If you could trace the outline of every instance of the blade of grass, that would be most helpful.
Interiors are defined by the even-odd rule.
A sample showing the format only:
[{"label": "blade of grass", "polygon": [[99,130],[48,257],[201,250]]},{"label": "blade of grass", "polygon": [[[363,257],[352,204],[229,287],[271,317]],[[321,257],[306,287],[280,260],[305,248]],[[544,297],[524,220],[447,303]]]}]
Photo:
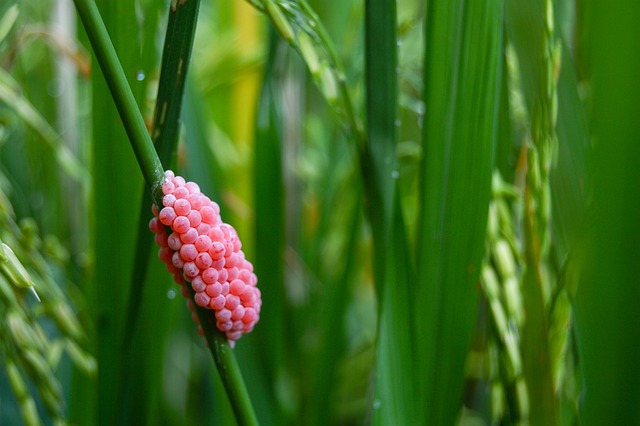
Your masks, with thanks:
[{"label": "blade of grass", "polygon": [[379,293],[378,326],[375,372],[375,398],[373,406],[373,423],[378,425],[399,424],[420,424],[418,409],[421,403],[416,394],[417,384],[414,380],[419,378],[415,375],[414,342],[412,338],[412,305],[411,283],[415,281],[407,237],[399,197],[396,193],[396,197],[386,256],[376,253],[381,257],[375,260],[385,262],[385,278],[383,292]]},{"label": "blade of grass", "polygon": [[[271,32],[268,62],[265,67],[264,81],[258,106],[256,128],[254,169],[256,257],[255,269],[260,278],[263,291],[263,303],[269,307],[270,314],[261,317],[262,327],[256,331],[262,347],[270,349],[263,352],[260,362],[267,382],[276,384],[283,372],[285,357],[284,303],[285,299],[284,272],[283,264],[285,227],[284,192],[282,161],[281,115],[276,88],[277,81],[276,68],[280,43],[278,38]],[[272,395],[271,401],[273,416],[271,423],[277,424],[283,422],[283,413],[279,406],[278,395]]]},{"label": "blade of grass", "polygon": [[412,354],[410,292],[410,255],[405,234],[405,229],[399,198],[395,197],[395,212],[394,207],[394,189],[397,177],[396,143],[397,133],[396,121],[398,100],[397,51],[397,18],[395,1],[367,0],[365,4],[365,55],[366,121],[367,141],[365,149],[361,156],[361,171],[366,194],[366,208],[374,239],[374,273],[378,299],[378,330],[375,375],[375,393],[373,423],[382,425],[391,423],[408,424],[415,420],[413,369]]},{"label": "blade of grass", "polygon": [[428,3],[426,15],[425,100],[424,146],[422,203],[422,221],[419,239],[418,275],[414,300],[416,355],[416,375],[421,387],[417,393],[418,401],[424,401],[425,408],[417,422],[438,425],[453,425],[460,409],[465,361],[470,345],[476,317],[477,284],[481,266],[490,193],[493,152],[496,138],[499,92],[501,78],[503,1],[491,0],[486,2],[436,1]]},{"label": "blade of grass", "polygon": [[640,123],[637,118],[640,95],[640,58],[635,53],[640,47],[640,4],[632,1],[617,2],[613,4],[591,1],[588,5],[587,23],[589,32],[589,70],[592,76],[593,98],[592,131],[596,142],[588,176],[593,186],[593,213],[588,230],[589,239],[575,305],[578,346],[585,387],[581,418],[584,425],[617,424],[640,424],[640,327],[636,301],[640,296],[640,264],[637,253],[640,242],[640,199],[637,193],[637,166],[640,162],[640,146],[638,142]]},{"label": "blade of grass", "polygon": [[[393,203],[394,173],[396,169],[396,122],[398,98],[396,1],[368,0],[365,3],[365,65],[367,150],[372,166],[370,181],[365,181],[365,186],[374,186],[379,194],[381,204],[368,206],[370,210],[380,211],[381,219],[372,220],[373,232],[377,233],[376,226],[390,224]],[[380,244],[384,247],[387,236],[379,236],[373,244]],[[377,255],[377,260],[383,260]],[[371,211],[370,216],[375,215]],[[382,290],[378,285],[378,291]]]}]

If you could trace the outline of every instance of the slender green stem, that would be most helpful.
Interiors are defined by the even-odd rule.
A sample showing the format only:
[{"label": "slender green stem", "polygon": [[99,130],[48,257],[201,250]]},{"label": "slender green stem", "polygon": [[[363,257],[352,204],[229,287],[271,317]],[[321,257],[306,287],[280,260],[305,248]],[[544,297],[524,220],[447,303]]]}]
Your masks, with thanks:
[{"label": "slender green stem", "polygon": [[[208,310],[199,306],[194,303],[198,317],[211,353],[214,359],[220,376],[232,406],[238,425],[243,426],[248,426],[259,425],[254,411],[244,382],[238,365],[236,361],[231,348],[225,335],[217,328],[215,316]],[[196,293],[188,282],[186,286],[189,291],[192,301]]]},{"label": "slender green stem", "polygon": [[138,109],[136,102],[106,28],[95,3],[91,0],[74,0],[75,4],[111,93],[128,135],[144,177],[155,198],[161,197],[161,183],[164,171],[147,130],[144,120]]},{"label": "slender green stem", "polygon": [[[138,108],[104,24],[95,3],[90,0],[74,0],[78,11],[121,117],[148,187],[151,191],[156,204],[161,205],[162,192],[161,184],[165,174],[156,150],[148,133],[142,116]],[[257,425],[257,420],[237,363],[226,338],[216,327],[214,316],[206,309],[196,307],[198,316],[211,352],[237,418],[239,425]],[[194,295],[190,285],[187,285],[193,299]]]},{"label": "slender green stem", "polygon": [[[153,140],[161,162],[164,167],[170,168],[172,154],[176,151],[180,125],[180,115],[187,73],[189,67],[199,8],[200,0],[192,0],[176,7],[170,11],[163,51],[160,77],[152,130]],[[125,351],[133,349],[132,342],[140,312],[138,304],[143,295],[145,279],[148,270],[149,252],[153,244],[153,235],[145,228],[149,218],[148,207],[153,201],[145,186],[143,192],[136,251],[135,267],[132,273],[124,343],[125,352],[122,356],[129,356]]]}]

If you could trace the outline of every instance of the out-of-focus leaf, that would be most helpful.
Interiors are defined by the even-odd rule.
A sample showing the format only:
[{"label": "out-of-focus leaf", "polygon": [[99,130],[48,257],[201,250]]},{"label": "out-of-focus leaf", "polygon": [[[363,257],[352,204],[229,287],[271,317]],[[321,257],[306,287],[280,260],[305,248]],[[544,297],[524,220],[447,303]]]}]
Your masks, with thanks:
[{"label": "out-of-focus leaf", "polygon": [[39,113],[32,104],[19,93],[17,82],[7,72],[0,68],[0,101],[11,107],[20,118],[34,130],[54,153],[54,157],[62,169],[72,177],[82,184],[88,186],[91,182],[89,174],[86,169],[67,147],[61,139],[59,135]]},{"label": "out-of-focus leaf", "polygon": [[587,239],[575,306],[579,356],[585,384],[581,421],[586,425],[617,424],[640,424],[640,319],[637,312],[637,301],[640,297],[640,263],[637,255],[640,244],[640,199],[637,185],[640,160],[640,120],[636,117],[640,106],[640,58],[636,53],[640,48],[640,4],[633,1],[610,3],[590,1],[588,5],[589,52],[593,107],[591,127],[595,145],[593,158],[589,170],[589,180],[593,187],[593,212],[587,226]]}]

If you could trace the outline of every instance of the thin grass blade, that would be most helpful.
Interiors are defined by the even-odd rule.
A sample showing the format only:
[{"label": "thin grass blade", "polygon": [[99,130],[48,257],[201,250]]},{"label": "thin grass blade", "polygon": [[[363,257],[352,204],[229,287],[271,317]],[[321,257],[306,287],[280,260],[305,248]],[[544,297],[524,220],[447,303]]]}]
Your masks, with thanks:
[{"label": "thin grass blade", "polygon": [[[256,261],[255,267],[263,290],[263,302],[270,313],[261,317],[262,325],[256,332],[260,347],[265,348],[258,361],[262,370],[261,374],[267,383],[277,383],[283,373],[285,359],[284,352],[286,347],[284,323],[285,319],[284,253],[285,225],[284,188],[282,158],[282,123],[279,98],[277,91],[277,55],[280,45],[279,38],[272,32],[267,64],[258,107],[256,127],[254,168]],[[276,395],[272,395],[270,399],[272,410],[270,422],[281,423],[283,414],[278,408],[279,402]]]}]

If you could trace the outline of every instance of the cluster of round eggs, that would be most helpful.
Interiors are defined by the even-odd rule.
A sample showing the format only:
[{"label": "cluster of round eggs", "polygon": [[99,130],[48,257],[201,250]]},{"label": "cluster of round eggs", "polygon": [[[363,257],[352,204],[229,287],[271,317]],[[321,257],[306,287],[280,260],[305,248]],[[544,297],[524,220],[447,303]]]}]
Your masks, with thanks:
[{"label": "cluster of round eggs", "polygon": [[[245,333],[251,332],[258,320],[261,306],[261,291],[256,287],[257,279],[251,263],[245,259],[237,233],[233,227],[221,221],[219,206],[200,191],[199,186],[167,170],[162,186],[164,207],[158,212],[156,205],[152,208],[154,215],[149,224],[149,228],[156,234],[155,241],[160,246],[159,257],[174,276],[176,283],[182,286],[182,293],[187,299],[195,321],[199,322],[186,285],[190,285],[195,293],[194,300],[197,305],[212,310],[215,316],[217,328],[226,334],[231,345]],[[172,233],[168,236],[164,226],[170,227]]]}]

